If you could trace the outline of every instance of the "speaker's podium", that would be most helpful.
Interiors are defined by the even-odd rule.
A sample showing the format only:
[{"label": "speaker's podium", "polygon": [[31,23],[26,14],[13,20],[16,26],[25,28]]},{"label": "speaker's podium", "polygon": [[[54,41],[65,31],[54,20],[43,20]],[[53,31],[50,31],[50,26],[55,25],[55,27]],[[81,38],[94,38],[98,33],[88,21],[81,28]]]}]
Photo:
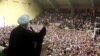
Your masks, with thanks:
[{"label": "speaker's podium", "polygon": [[96,17],[95,25],[94,29],[93,38],[95,42],[100,42],[100,17]]}]

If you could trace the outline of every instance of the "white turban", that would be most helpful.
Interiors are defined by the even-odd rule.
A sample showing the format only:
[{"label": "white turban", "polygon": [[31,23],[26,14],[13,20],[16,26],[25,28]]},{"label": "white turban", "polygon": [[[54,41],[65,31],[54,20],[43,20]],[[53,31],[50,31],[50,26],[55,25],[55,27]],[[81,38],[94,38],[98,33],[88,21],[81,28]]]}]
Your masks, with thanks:
[{"label": "white turban", "polygon": [[18,24],[23,25],[29,23],[30,19],[29,21],[30,17],[27,15],[21,15],[23,16],[19,17],[18,22]]}]

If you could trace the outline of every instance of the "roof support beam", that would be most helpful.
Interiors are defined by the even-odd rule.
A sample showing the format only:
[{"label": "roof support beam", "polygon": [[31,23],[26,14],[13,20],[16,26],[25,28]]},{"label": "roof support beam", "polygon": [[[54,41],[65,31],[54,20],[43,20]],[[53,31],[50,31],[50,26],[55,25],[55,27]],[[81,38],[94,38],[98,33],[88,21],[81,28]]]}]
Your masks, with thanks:
[{"label": "roof support beam", "polygon": [[34,2],[38,5],[41,7],[39,8],[43,8],[43,6],[40,2],[40,0],[31,0]]},{"label": "roof support beam", "polygon": [[73,8],[72,4],[70,0],[66,0],[66,2],[70,7],[70,8],[74,9]]},{"label": "roof support beam", "polygon": [[72,2],[71,4],[71,0],[66,0],[66,1],[71,9],[71,15],[75,14],[74,13],[74,8]]},{"label": "roof support beam", "polygon": [[48,0],[48,1],[51,5],[53,8],[59,8],[59,5],[58,5],[56,0]]},{"label": "roof support beam", "polygon": [[94,0],[91,0],[91,4],[92,8],[93,17],[95,18],[95,9]]},{"label": "roof support beam", "polygon": [[51,0],[47,0],[50,5],[54,8],[56,7]]},{"label": "roof support beam", "polygon": [[91,0],[91,3],[93,10],[95,6],[94,4],[94,0]]}]

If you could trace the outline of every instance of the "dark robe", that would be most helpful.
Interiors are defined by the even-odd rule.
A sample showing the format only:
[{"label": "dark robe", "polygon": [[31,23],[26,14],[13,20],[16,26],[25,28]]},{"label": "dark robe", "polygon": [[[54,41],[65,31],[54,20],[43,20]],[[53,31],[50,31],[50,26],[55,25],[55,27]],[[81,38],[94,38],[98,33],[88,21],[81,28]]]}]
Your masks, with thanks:
[{"label": "dark robe", "polygon": [[[17,27],[12,31],[10,36],[8,49],[7,56],[40,56],[41,50],[43,39],[46,33],[46,30],[44,26],[43,29],[39,32],[41,33],[36,33],[33,31],[27,30],[20,26]],[[37,43],[36,47],[34,47],[35,41]]]},{"label": "dark robe", "polygon": [[36,43],[36,47],[34,49],[35,52],[33,53],[35,53],[34,56],[40,56],[42,47],[43,39],[46,34],[46,28],[44,26],[43,29],[39,32],[41,33],[35,34],[35,40],[34,44],[35,42],[34,46]]}]

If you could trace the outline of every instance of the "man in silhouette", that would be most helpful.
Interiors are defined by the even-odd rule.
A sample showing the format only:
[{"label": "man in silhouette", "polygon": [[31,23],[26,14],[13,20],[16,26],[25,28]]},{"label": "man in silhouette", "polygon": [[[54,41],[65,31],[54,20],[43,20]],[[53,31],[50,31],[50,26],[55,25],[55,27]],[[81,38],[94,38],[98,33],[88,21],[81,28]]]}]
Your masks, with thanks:
[{"label": "man in silhouette", "polygon": [[[39,33],[34,32],[34,30],[30,27],[28,27],[29,21],[29,16],[28,15],[25,15],[21,16],[18,20],[19,26],[12,30],[9,41],[9,45],[7,49],[5,50],[8,52],[5,52],[7,56],[40,56],[42,45],[43,39],[46,33],[46,29],[44,26],[42,29]],[[28,29],[31,28],[32,30],[32,31]]]}]

